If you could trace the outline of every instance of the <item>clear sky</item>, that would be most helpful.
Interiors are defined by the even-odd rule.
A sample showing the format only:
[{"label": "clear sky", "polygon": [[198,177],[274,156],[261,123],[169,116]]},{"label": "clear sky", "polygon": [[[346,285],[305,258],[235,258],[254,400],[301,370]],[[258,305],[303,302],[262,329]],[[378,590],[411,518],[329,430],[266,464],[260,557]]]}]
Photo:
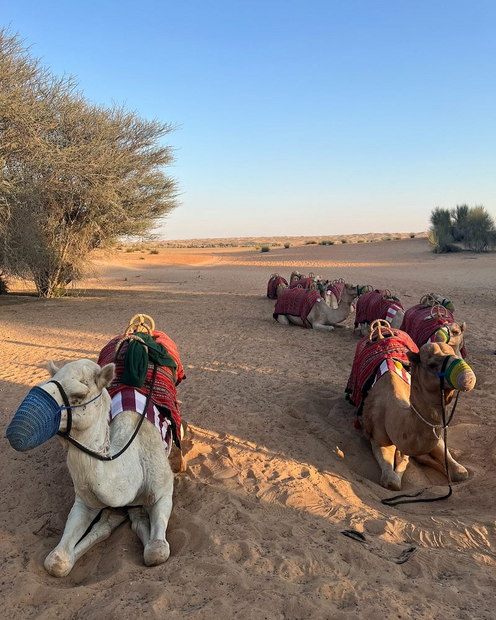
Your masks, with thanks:
[{"label": "clear sky", "polygon": [[176,162],[170,172],[177,180],[181,194],[179,207],[169,215],[159,233],[163,239],[242,236],[315,235],[379,232],[419,232],[427,229],[432,208],[482,204],[496,218],[496,2],[489,0],[145,0],[136,3],[126,0],[22,0],[2,4],[1,23],[20,35],[32,53],[57,75],[73,74],[86,97],[97,104],[121,104],[150,120],[154,118],[178,126],[166,139],[175,148]]}]

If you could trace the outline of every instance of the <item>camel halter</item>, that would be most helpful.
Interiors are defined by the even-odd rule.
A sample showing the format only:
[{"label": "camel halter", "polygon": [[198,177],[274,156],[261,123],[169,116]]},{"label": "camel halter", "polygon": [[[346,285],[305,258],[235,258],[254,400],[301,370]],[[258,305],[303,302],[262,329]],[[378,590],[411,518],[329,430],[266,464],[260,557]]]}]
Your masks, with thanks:
[{"label": "camel halter", "polygon": [[431,371],[431,370],[422,365],[423,369],[432,374],[436,374],[440,379],[440,389],[442,416],[442,425],[434,425],[425,420],[422,416],[410,402],[410,406],[417,415],[421,418],[423,422],[430,426],[434,429],[439,428],[443,430],[445,471],[448,483],[448,493],[442,496],[422,499],[401,499],[404,498],[415,498],[424,492],[425,488],[413,494],[402,494],[382,499],[381,503],[393,507],[401,504],[414,503],[422,503],[438,501],[448,499],[452,494],[451,477],[448,464],[447,431],[449,425],[453,417],[456,406],[458,402],[459,390],[457,390],[455,401],[448,419],[446,422],[446,406],[444,396],[444,382],[446,374],[446,367],[450,357],[448,356],[444,359],[440,372]]},{"label": "camel halter", "polygon": [[67,410],[67,428],[65,432],[60,432],[56,433],[65,439],[77,448],[87,454],[101,461],[113,461],[123,454],[127,450],[134,440],[138,433],[145,418],[148,407],[150,403],[157,371],[157,364],[155,362],[154,366],[150,390],[147,396],[144,408],[139,421],[132,435],[124,447],[120,451],[113,455],[107,456],[98,453],[86,447],[69,435],[72,427],[72,409],[78,407],[82,407],[94,401],[101,396],[103,392],[101,392],[93,399],[85,403],[78,405],[71,405],[64,389],[60,383],[54,380],[50,381],[56,385],[62,397],[64,404],[61,408]]}]

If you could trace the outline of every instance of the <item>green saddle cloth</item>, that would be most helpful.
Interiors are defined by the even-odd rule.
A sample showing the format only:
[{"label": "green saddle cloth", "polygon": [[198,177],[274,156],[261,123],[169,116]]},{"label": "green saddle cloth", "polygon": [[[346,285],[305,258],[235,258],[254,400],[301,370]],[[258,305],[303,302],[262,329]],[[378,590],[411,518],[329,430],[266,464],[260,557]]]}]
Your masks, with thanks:
[{"label": "green saddle cloth", "polygon": [[176,374],[177,364],[167,351],[166,347],[156,341],[151,335],[143,333],[138,333],[139,338],[143,340],[144,344],[138,340],[132,340],[128,341],[124,361],[124,371],[120,380],[123,384],[141,388],[146,379],[150,362],[155,363],[159,366],[164,366],[170,368],[172,372],[174,383],[176,383]]}]

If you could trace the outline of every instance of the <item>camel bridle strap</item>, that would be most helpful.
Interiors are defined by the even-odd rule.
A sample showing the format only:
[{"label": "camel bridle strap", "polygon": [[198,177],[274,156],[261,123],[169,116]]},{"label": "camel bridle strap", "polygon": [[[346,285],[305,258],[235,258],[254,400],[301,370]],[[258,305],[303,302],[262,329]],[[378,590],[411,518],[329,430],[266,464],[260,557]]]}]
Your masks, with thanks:
[{"label": "camel bridle strap", "polygon": [[414,503],[424,503],[438,501],[448,499],[452,494],[451,476],[449,470],[448,460],[447,433],[448,427],[452,419],[458,401],[459,391],[457,391],[456,399],[447,422],[446,420],[446,407],[444,395],[444,387],[445,371],[449,357],[446,357],[443,361],[441,372],[434,372],[422,366],[426,370],[432,374],[436,374],[440,379],[440,389],[442,416],[442,425],[433,425],[426,421],[411,404],[413,410],[425,423],[434,428],[440,428],[443,430],[445,471],[448,483],[448,493],[442,496],[422,499],[402,499],[405,498],[416,498],[426,489],[422,489],[414,494],[402,494],[382,499],[381,503],[388,506],[396,506],[401,504]]},{"label": "camel bridle strap", "polygon": [[157,364],[154,363],[153,373],[149,392],[147,396],[144,408],[139,421],[132,435],[124,447],[114,455],[106,456],[92,450],[81,444],[70,435],[70,431],[72,427],[72,409],[76,407],[82,407],[94,401],[102,395],[103,391],[96,397],[86,403],[79,405],[71,405],[66,393],[61,384],[56,381],[51,380],[58,388],[65,405],[62,409],[66,409],[68,414],[67,429],[65,432],[58,432],[57,434],[64,438],[70,443],[83,452],[101,461],[111,461],[115,460],[119,457],[127,450],[134,440],[138,433],[145,418],[151,400],[157,372]]}]

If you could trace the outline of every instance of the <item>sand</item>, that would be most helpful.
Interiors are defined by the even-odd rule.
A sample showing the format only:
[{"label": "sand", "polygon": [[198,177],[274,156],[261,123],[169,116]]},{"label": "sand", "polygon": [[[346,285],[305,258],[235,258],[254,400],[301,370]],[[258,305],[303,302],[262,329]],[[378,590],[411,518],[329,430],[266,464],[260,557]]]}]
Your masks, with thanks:
[{"label": "sand", "polygon": [[[65,465],[63,448],[56,437],[30,453],[16,453],[4,438],[1,451],[0,552],[2,564],[0,618],[15,619],[135,620],[139,618],[223,620],[418,619],[487,619],[496,617],[495,451],[496,423],[494,416],[496,327],[495,284],[496,254],[433,255],[425,237],[372,243],[282,248],[263,253],[241,248],[160,250],[159,254],[122,252],[96,262],[97,276],[83,282],[70,298],[47,300],[16,294],[0,297],[2,326],[1,435],[30,387],[47,378],[46,361],[61,363],[84,357],[96,360],[99,350],[126,327],[133,313],[146,313],[176,342],[188,376],[179,388],[181,414],[188,427],[184,444],[188,465],[186,473],[176,473],[173,511],[167,532],[172,555],[166,564],[150,569],[143,565],[141,544],[127,522],[79,561],[67,578],[53,579],[43,568],[43,559],[57,543],[73,500],[73,487]],[[467,323],[467,359],[478,377],[475,391],[462,395],[447,439],[455,457],[470,470],[470,480],[455,485],[450,500],[388,508],[380,500],[392,494],[378,485],[379,469],[359,430],[354,429],[354,410],[343,397],[358,337],[350,330],[321,333],[276,323],[272,317],[274,302],[266,298],[267,280],[276,271],[287,278],[293,269],[392,290],[408,308],[432,290],[454,301],[456,318]],[[443,475],[411,462],[404,477],[405,493],[425,488],[434,496],[447,492]],[[349,528],[364,534],[364,542],[342,535]],[[353,315],[345,323],[353,327]]]}]

